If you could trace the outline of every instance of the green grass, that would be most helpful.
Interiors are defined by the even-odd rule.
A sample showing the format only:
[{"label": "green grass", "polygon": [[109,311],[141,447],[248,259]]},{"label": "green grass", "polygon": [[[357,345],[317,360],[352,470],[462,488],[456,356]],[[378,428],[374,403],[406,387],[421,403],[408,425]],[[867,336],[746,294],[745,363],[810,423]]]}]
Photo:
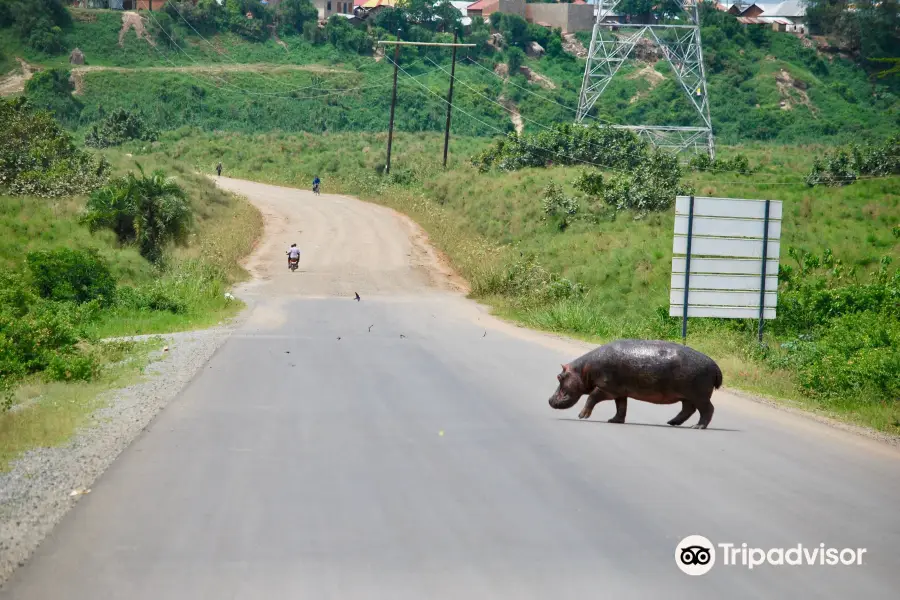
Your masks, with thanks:
[{"label": "green grass", "polygon": [[99,397],[105,392],[136,383],[141,377],[143,370],[152,360],[150,354],[163,346],[161,339],[139,342],[120,342],[100,344],[96,351],[101,354],[106,366],[100,376],[93,381],[76,383],[46,382],[35,376],[17,387],[14,397],[15,409],[0,413],[0,473],[8,471],[12,462],[24,452],[31,449],[57,446],[66,443],[79,427],[90,425],[91,415],[107,404]]},{"label": "green grass", "polygon": [[118,248],[113,233],[99,232],[94,235],[77,223],[78,214],[84,203],[83,199],[64,198],[51,200],[28,197],[18,197],[0,196],[0,266],[10,268],[21,266],[27,253],[32,251],[63,248],[78,249],[97,248],[101,256],[109,262],[117,279],[123,282],[137,284],[149,281],[152,277],[152,269],[134,248]]},{"label": "green grass", "polygon": [[[392,183],[376,175],[376,167],[384,161],[385,134],[215,136],[196,131],[183,139],[174,134],[165,137],[157,151],[208,172],[222,159],[227,175],[304,188],[316,173],[321,176],[325,192],[348,193],[395,208],[417,220],[471,284],[474,297],[493,306],[500,315],[538,329],[562,333],[597,342],[628,336],[680,338],[680,326],[658,316],[659,307],[668,307],[673,220],[672,210],[635,221],[629,213],[595,224],[578,222],[562,233],[541,220],[541,201],[546,183],[555,181],[574,194],[571,182],[581,169],[562,167],[480,175],[467,159],[484,146],[484,139],[452,138],[449,170],[440,170],[442,136],[398,134],[393,141]],[[741,151],[761,170],[749,177],[725,173],[692,173],[687,176],[700,195],[781,200],[785,204],[781,264],[792,263],[786,252],[792,246],[817,253],[828,247],[848,265],[857,265],[863,272],[876,268],[879,258],[886,254],[900,259],[900,245],[889,229],[900,222],[900,179],[862,180],[842,188],[808,188],[802,181],[815,156],[827,146],[774,147],[760,144],[718,150],[723,159]],[[793,405],[899,434],[897,404],[870,398],[850,398],[842,402],[814,400],[802,394],[793,372],[773,369],[753,352],[752,336],[736,327],[696,318],[689,323],[688,343],[714,357],[722,366],[728,386],[788,402]],[[534,305],[492,291],[493,282],[530,254],[544,269],[583,284],[589,289],[584,299]],[[777,345],[779,341],[767,333],[766,342]]]},{"label": "green grass", "polygon": [[108,336],[169,332],[206,327],[235,315],[243,303],[225,299],[223,294],[228,285],[244,280],[248,275],[237,262],[249,253],[262,231],[261,214],[245,200],[219,190],[209,181],[172,162],[150,157],[140,159],[128,158],[118,150],[104,151],[117,172],[135,168],[138,163],[148,171],[160,166],[176,177],[189,193],[194,213],[195,228],[187,246],[172,248],[168,267],[161,274],[140,255],[135,248],[120,245],[110,231],[92,233],[76,222],[86,198],[48,199],[0,196],[0,265],[10,268],[21,266],[28,251],[61,248],[96,248],[107,262],[120,284],[149,285],[156,281],[187,303],[187,311],[181,314],[153,311],[130,311],[114,307],[103,312],[91,331],[99,335]]}]

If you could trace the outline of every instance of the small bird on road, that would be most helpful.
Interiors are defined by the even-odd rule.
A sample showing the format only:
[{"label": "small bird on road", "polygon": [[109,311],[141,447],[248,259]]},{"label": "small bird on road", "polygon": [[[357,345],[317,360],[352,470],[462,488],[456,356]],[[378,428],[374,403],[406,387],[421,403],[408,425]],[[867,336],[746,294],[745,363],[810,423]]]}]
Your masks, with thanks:
[{"label": "small bird on road", "polygon": [[355,299],[356,301],[360,301],[360,297],[358,293],[355,292]]}]

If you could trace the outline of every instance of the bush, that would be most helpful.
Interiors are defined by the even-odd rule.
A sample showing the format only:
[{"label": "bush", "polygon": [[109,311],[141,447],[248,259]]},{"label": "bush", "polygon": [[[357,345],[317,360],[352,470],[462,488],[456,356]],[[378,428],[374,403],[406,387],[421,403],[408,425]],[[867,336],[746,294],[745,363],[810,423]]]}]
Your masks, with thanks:
[{"label": "bush", "polygon": [[471,160],[483,172],[495,167],[504,171],[511,171],[529,167],[545,167],[552,164],[580,166],[586,163],[608,168],[630,170],[641,164],[648,151],[648,144],[630,131],[599,125],[582,126],[565,123],[555,125],[552,129],[533,135],[510,133],[506,138],[499,140]]},{"label": "bush", "polygon": [[82,220],[92,231],[104,228],[114,231],[121,243],[136,243],[142,256],[153,262],[159,262],[168,243],[185,241],[193,217],[185,191],[159,169],[147,177],[139,165],[140,179],[132,173],[114,180],[107,186],[93,193],[89,199]]},{"label": "bush", "polygon": [[900,135],[894,135],[881,145],[871,144],[862,147],[854,143],[848,147],[838,149],[822,158],[817,158],[807,178],[807,184],[811,187],[818,185],[837,186],[848,185],[861,176],[877,177],[881,176],[900,175]]},{"label": "bush", "polygon": [[45,373],[49,379],[57,381],[90,381],[99,373],[100,367],[95,357],[89,354],[56,352],[51,354]]},{"label": "bush", "polygon": [[148,125],[141,115],[119,108],[114,111],[101,121],[100,125],[94,125],[91,132],[85,137],[85,144],[90,147],[103,148],[120,145],[130,140],[157,141],[159,134],[158,130]]},{"label": "bush", "polygon": [[307,23],[317,24],[318,16],[318,11],[309,0],[283,0],[275,7],[275,16],[279,30],[285,34],[299,34],[304,32]]},{"label": "bush", "polygon": [[0,269],[0,312],[11,316],[17,318],[24,316],[28,311],[28,306],[34,301],[34,297],[24,277],[19,273],[6,269]]},{"label": "bush", "polygon": [[519,73],[521,67],[525,61],[525,55],[523,51],[517,47],[513,46],[508,49],[507,54],[507,59],[508,69],[511,76]]},{"label": "bush", "polygon": [[62,0],[3,0],[0,4],[0,27],[11,26],[21,40],[34,50],[48,54],[59,54],[65,50],[66,44],[64,29],[71,25],[71,18]]},{"label": "bush", "polygon": [[332,45],[339,49],[354,52],[360,54],[369,54],[372,50],[372,41],[369,37],[366,32],[353,26],[344,18],[337,15],[332,15],[328,20],[325,31],[325,36]]},{"label": "bush", "polygon": [[561,231],[566,229],[573,218],[577,215],[579,208],[577,201],[573,198],[566,196],[560,186],[554,183],[550,183],[545,189],[545,193],[542,203],[542,208],[545,215],[556,222],[556,225]]},{"label": "bush", "polygon": [[773,322],[772,330],[789,339],[781,345],[781,352],[770,357],[775,366],[794,370],[804,391],[809,395],[837,400],[850,394],[871,396],[894,402],[900,400],[900,379],[896,375],[900,370],[900,271],[890,271],[891,258],[884,258],[878,271],[865,282],[859,281],[853,269],[847,269],[828,250],[821,256],[800,252],[790,247],[789,254],[797,263],[796,269],[785,264],[780,271],[779,318]]},{"label": "bush", "polygon": [[[78,355],[79,351],[76,346],[83,337],[83,324],[93,311],[87,310],[79,310],[67,305],[48,301],[38,301],[29,307],[28,313],[17,317],[0,309],[0,380],[11,381],[33,373],[44,371],[54,362],[58,366],[64,365],[60,361],[61,357]],[[77,371],[83,373],[83,366]]]},{"label": "bush", "polygon": [[83,104],[73,96],[74,86],[70,80],[70,72],[62,69],[48,69],[36,73],[26,82],[25,87],[26,96],[32,106],[44,108],[52,113],[57,119],[66,124],[78,125],[83,108]]},{"label": "bush", "polygon": [[163,5],[163,9],[174,22],[187,22],[188,26],[204,34],[214,34],[225,22],[225,14],[223,9],[216,0],[199,0],[195,3],[189,0],[169,0]]},{"label": "bush", "polygon": [[728,160],[714,159],[710,159],[709,154],[697,154],[690,160],[689,165],[694,171],[721,172],[733,172],[745,175],[751,175],[755,170],[749,166],[749,161],[746,156],[739,154]]},{"label": "bush", "polygon": [[51,300],[84,303],[95,299],[104,305],[109,305],[115,298],[115,281],[107,265],[94,249],[86,250],[60,249],[47,251],[37,251],[29,253],[25,259],[37,293],[43,298]]},{"label": "bush", "polygon": [[518,307],[539,306],[562,300],[582,297],[586,292],[584,286],[549,272],[535,262],[533,257],[528,256],[507,266],[503,271],[489,278],[483,284],[482,293],[503,295]]},{"label": "bush", "polygon": [[17,195],[31,195],[45,197],[54,197],[91,192],[108,180],[109,164],[104,158],[97,158],[76,148],[70,135],[66,133],[47,111],[33,111],[27,100],[19,98],[11,101],[0,100],[0,186],[5,186],[8,192]]},{"label": "bush", "polygon": [[187,312],[187,304],[158,282],[150,286],[139,288],[124,286],[117,289],[116,305],[121,308],[140,311],[152,311],[169,312],[175,314],[181,314]]}]

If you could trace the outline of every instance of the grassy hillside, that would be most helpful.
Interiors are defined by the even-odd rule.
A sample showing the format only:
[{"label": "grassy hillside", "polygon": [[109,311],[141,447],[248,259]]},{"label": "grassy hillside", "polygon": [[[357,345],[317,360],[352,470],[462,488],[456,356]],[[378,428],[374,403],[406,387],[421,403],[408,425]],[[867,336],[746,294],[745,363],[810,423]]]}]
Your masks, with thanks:
[{"label": "grassy hillside", "polygon": [[[96,121],[100,108],[138,107],[162,129],[174,129],[187,124],[213,130],[250,132],[283,131],[378,131],[386,129],[392,69],[388,60],[373,57],[372,42],[385,32],[371,29],[361,54],[324,30],[324,40],[286,33],[279,38],[253,41],[230,31],[206,31],[202,37],[181,20],[161,13],[143,18],[144,35],[129,27],[118,44],[124,16],[116,11],[72,10],[73,19],[65,37],[67,49],[78,47],[84,52],[88,70],[75,69],[76,107],[63,117],[71,127],[85,126]],[[800,143],[849,140],[862,134],[881,136],[900,129],[900,89],[894,79],[874,80],[847,58],[818,51],[813,43],[790,34],[740,25],[730,16],[715,12],[706,15],[702,32],[714,127],[719,141],[728,145],[756,140]],[[452,128],[457,135],[492,135],[513,130],[512,111],[520,113],[526,131],[573,120],[585,61],[561,51],[530,59],[509,44],[500,51],[484,43],[486,32],[471,33],[479,48],[460,52],[454,101],[459,109]],[[626,64],[595,107],[591,117],[616,124],[697,124],[693,110],[667,63],[644,53],[645,61]],[[399,131],[441,131],[449,70],[449,52],[431,49],[420,52],[403,49],[396,126]],[[48,56],[22,45],[12,30],[0,30],[0,51],[6,57],[18,56],[43,67],[67,68],[67,55]],[[511,59],[520,60],[533,74],[496,75],[495,68],[505,69]],[[141,70],[178,67],[190,70],[173,73]],[[104,68],[142,69],[134,72],[92,70]],[[46,102],[45,92],[34,91],[36,98]],[[542,35],[556,41],[559,35],[543,31]],[[256,64],[251,73],[239,65]],[[419,77],[422,85],[409,80],[407,75]]]}]

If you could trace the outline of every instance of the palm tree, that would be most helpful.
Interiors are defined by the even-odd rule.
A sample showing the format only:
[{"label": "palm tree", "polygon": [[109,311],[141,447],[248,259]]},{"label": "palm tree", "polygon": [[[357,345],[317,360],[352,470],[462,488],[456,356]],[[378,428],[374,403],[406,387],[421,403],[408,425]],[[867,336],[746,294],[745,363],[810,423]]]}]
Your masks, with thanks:
[{"label": "palm tree", "polygon": [[183,242],[189,231],[191,223],[191,209],[185,191],[171,178],[167,177],[162,170],[156,170],[148,178],[140,167],[141,173],[140,180],[129,173],[131,194],[134,204],[135,230],[140,252],[144,257],[153,262],[159,262],[166,246],[170,241]]},{"label": "palm tree", "polygon": [[136,242],[141,254],[152,262],[159,263],[167,243],[184,241],[190,229],[192,218],[191,207],[185,192],[172,178],[168,178],[162,170],[156,170],[148,177],[139,163],[140,178],[130,171],[126,176],[117,179],[91,196],[84,219],[91,229],[108,228],[113,230],[122,244]]}]

